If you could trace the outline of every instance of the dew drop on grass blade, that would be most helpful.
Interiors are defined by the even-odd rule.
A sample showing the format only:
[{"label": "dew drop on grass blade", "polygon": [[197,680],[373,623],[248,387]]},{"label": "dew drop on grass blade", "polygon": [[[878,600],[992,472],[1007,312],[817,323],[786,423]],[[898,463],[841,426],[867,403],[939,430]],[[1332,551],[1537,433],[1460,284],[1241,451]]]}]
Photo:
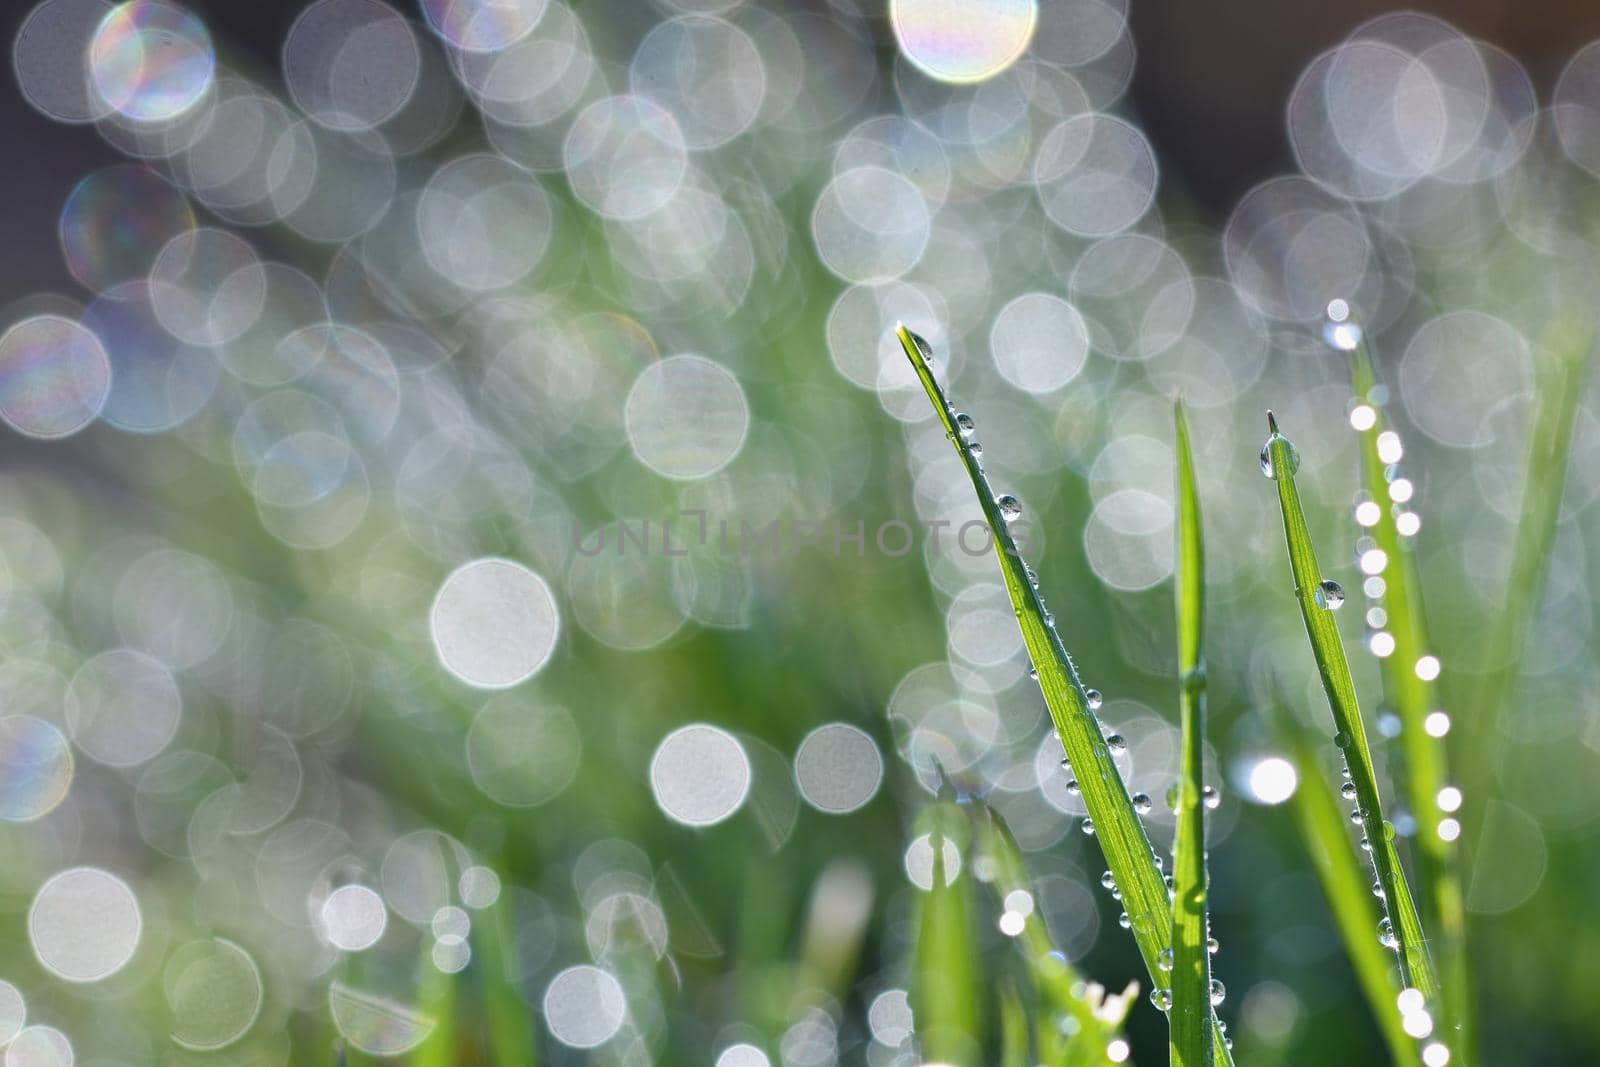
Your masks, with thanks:
[{"label": "dew drop on grass blade", "polygon": [[1296,597],[1335,724],[1335,744],[1341,749],[1348,769],[1363,832],[1384,897],[1388,923],[1397,942],[1402,985],[1419,989],[1430,1003],[1437,997],[1439,987],[1428,955],[1420,921],[1394,845],[1394,827],[1384,818],[1368,742],[1346,656],[1332,612],[1316,596],[1323,581],[1295,482],[1300,457],[1291,442],[1280,433],[1275,417],[1268,412],[1269,437],[1261,452],[1262,471],[1276,483]]},{"label": "dew drop on grass blade", "polygon": [[[1131,930],[1153,983],[1163,954],[1171,945],[1171,901],[1146,831],[1115,764],[1109,739],[1103,735],[1088,695],[1010,533],[1000,495],[993,490],[970,445],[974,429],[961,423],[933,374],[930,349],[924,340],[900,325],[896,334],[920,381],[947,436],[960,457],[994,537],[997,559],[1044,699],[1078,785],[1103,855],[1123,894]],[[1211,1029],[1216,1063],[1232,1063],[1212,1012]]]}]

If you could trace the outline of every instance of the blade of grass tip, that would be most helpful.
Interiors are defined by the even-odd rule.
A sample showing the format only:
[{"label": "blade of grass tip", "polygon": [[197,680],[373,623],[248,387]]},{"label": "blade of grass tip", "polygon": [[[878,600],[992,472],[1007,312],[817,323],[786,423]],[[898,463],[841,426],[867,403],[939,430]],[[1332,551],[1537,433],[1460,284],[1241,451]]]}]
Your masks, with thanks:
[{"label": "blade of grass tip", "polygon": [[1001,814],[986,805],[977,823],[983,854],[990,863],[992,889],[1002,905],[1001,931],[1016,941],[1040,1000],[1051,1009],[1040,1021],[1040,1060],[1051,1067],[1099,1067],[1125,1062],[1130,1047],[1119,1029],[1138,991],[1133,983],[1123,995],[1106,997],[1101,987],[1086,982],[1078,970],[1053,945],[1030,884],[1022,854]]},{"label": "blade of grass tip", "polygon": [[1384,817],[1369,747],[1349,667],[1317,561],[1294,478],[1300,460],[1291,442],[1279,432],[1274,415],[1267,413],[1270,435],[1262,451],[1262,467],[1276,483],[1297,600],[1335,723],[1335,743],[1342,750],[1360,814],[1360,821],[1388,913],[1380,924],[1380,936],[1398,948],[1402,985],[1418,989],[1430,1004],[1437,999],[1438,983],[1427,951],[1421,925],[1393,840],[1393,827]]},{"label": "blade of grass tip", "polygon": [[1386,427],[1376,376],[1366,341],[1345,306],[1338,308],[1347,327],[1329,334],[1334,346],[1349,351],[1353,392],[1360,406],[1350,420],[1358,435],[1363,489],[1372,506],[1359,520],[1385,556],[1382,601],[1393,651],[1378,660],[1385,697],[1402,724],[1400,739],[1407,800],[1418,825],[1414,846],[1424,901],[1424,920],[1433,937],[1433,948],[1442,981],[1443,1032],[1454,1035],[1457,1062],[1465,1067],[1475,1062],[1470,993],[1463,948],[1465,918],[1456,844],[1452,836],[1440,833],[1439,823],[1445,816],[1438,799],[1447,779],[1443,744],[1428,730],[1428,716],[1435,706],[1435,671],[1426,667],[1429,645],[1412,541],[1417,531],[1414,522],[1403,536],[1397,517],[1398,507],[1385,506],[1391,498],[1390,472],[1402,453],[1398,435]]},{"label": "blade of grass tip", "polygon": [[959,856],[966,841],[958,837],[965,820],[953,803],[941,802],[926,811],[918,823],[926,827],[932,860],[930,888],[922,895],[915,956],[915,974],[911,992],[922,1059],[956,1067],[977,1067],[980,1054],[976,953],[967,865],[957,869],[947,863],[947,846],[952,858]]},{"label": "blade of grass tip", "polygon": [[[1073,768],[1102,853],[1123,898],[1131,930],[1153,983],[1163,954],[1171,945],[1171,901],[1153,849],[1086,696],[1084,687],[1022,559],[1007,522],[1020,518],[1020,507],[1012,496],[996,497],[971,447],[966,432],[933,374],[927,342],[900,325],[897,336],[969,476],[992,534],[1001,572],[1046,704],[1068,761]],[[1216,1062],[1232,1063],[1213,1012],[1211,1025]]]},{"label": "blade of grass tip", "polygon": [[1170,1032],[1170,1061],[1173,1067],[1209,1067],[1214,1063],[1207,1030],[1210,1014],[1210,986],[1204,810],[1201,793],[1206,680],[1202,649],[1204,602],[1204,555],[1199,506],[1187,420],[1181,403],[1175,405],[1177,527],[1175,601],[1177,629],[1181,750],[1174,850],[1173,940],[1169,1022]]},{"label": "blade of grass tip", "polygon": [[1270,714],[1276,734],[1295,766],[1299,783],[1287,803],[1315,870],[1359,985],[1371,1008],[1393,1062],[1411,1067],[1420,1063],[1418,1048],[1402,1027],[1386,950],[1373,935],[1378,913],[1348,835],[1345,818],[1331,784],[1324,780],[1315,750],[1299,725],[1293,722],[1281,704]]}]

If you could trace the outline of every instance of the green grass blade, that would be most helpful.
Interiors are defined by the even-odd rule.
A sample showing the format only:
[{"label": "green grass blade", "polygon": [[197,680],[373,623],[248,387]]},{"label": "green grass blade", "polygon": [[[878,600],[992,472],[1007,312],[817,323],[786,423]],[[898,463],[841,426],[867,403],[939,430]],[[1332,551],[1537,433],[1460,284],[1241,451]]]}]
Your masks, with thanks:
[{"label": "green grass blade", "polygon": [[1377,908],[1351,844],[1339,800],[1330,783],[1323,779],[1316,753],[1300,727],[1280,707],[1274,714],[1276,732],[1296,767],[1299,783],[1288,803],[1319,880],[1356,976],[1395,1064],[1420,1064],[1416,1043],[1404,1032],[1396,1005],[1397,991],[1390,976],[1390,958],[1373,934],[1378,920]]},{"label": "green grass blade", "polygon": [[1388,506],[1390,487],[1379,439],[1386,431],[1382,406],[1374,398],[1377,379],[1364,340],[1350,350],[1353,394],[1372,411],[1371,424],[1358,432],[1362,485],[1368,497],[1379,505],[1377,520],[1367,531],[1387,558],[1383,597],[1387,629],[1394,641],[1393,652],[1379,661],[1384,695],[1401,722],[1400,744],[1405,766],[1406,795],[1417,826],[1415,849],[1426,925],[1433,935],[1432,949],[1442,978],[1443,1032],[1452,1035],[1456,1061],[1465,1066],[1475,1061],[1470,999],[1463,946],[1465,918],[1456,844],[1438,834],[1442,814],[1436,800],[1446,781],[1445,753],[1441,742],[1427,731],[1424,720],[1436,705],[1434,682],[1419,676],[1415,664],[1430,651],[1412,541],[1400,534],[1395,509]]},{"label": "green grass blade", "polygon": [[473,928],[473,939],[481,958],[480,974],[487,1035],[488,1061],[537,1067],[539,1057],[531,1018],[519,983],[512,976],[512,962],[507,952],[515,945],[513,918],[510,913],[509,894],[503,894],[489,909],[479,912]]},{"label": "green grass blade", "polygon": [[[1088,983],[1062,953],[1056,953],[1038,906],[1027,908],[1014,935],[1035,990],[1041,1002],[1051,1010],[1044,1013],[1040,1043],[1041,1061],[1050,1067],[1100,1067],[1120,1062],[1109,1054],[1113,1043],[1121,1041],[1120,1026],[1138,990],[1132,986],[1124,998],[1107,998],[1100,987]],[[993,876],[990,883],[1003,908],[1020,893],[1036,901],[1020,850],[1000,814],[987,806],[977,824],[983,855],[989,860]],[[1071,1035],[1064,1035],[1054,1021],[1062,1017],[1071,1018]]]},{"label": "green grass blade", "polygon": [[1402,985],[1417,988],[1430,1004],[1436,1001],[1439,987],[1427,951],[1421,924],[1393,842],[1393,827],[1384,818],[1366,734],[1345,652],[1331,611],[1324,598],[1321,574],[1294,479],[1299,460],[1290,441],[1279,433],[1275,418],[1268,412],[1270,436],[1262,452],[1277,487],[1288,553],[1295,583],[1295,593],[1335,723],[1335,741],[1344,754],[1378,881],[1384,892],[1388,919],[1397,940]]},{"label": "green grass blade", "polygon": [[1543,595],[1546,566],[1554,541],[1564,490],[1573,431],[1583,392],[1581,387],[1592,359],[1594,334],[1587,324],[1564,320],[1554,324],[1543,346],[1546,354],[1531,424],[1527,469],[1506,591],[1506,604],[1495,624],[1493,647],[1507,650],[1505,661],[1482,678],[1469,714],[1465,716],[1462,749],[1468,757],[1467,769],[1482,769],[1497,731],[1497,720],[1509,687],[1515,679],[1530,620]]},{"label": "green grass blade", "polygon": [[[1079,786],[1104,857],[1123,896],[1131,930],[1152,981],[1158,976],[1160,956],[1171,947],[1171,909],[1164,878],[1155,863],[1155,854],[1087,700],[1081,680],[1032,582],[985,474],[958,429],[956,415],[932,373],[926,343],[901,326],[896,334],[919,378],[950,441],[956,447],[992,532],[1003,579],[1048,709]],[[1232,1064],[1213,1014],[1211,1027],[1216,1062]]]},{"label": "green grass blade", "polygon": [[1170,1014],[1170,1061],[1173,1067],[1209,1067],[1214,1062],[1208,1032],[1210,1013],[1205,826],[1201,789],[1206,677],[1202,649],[1204,602],[1204,557],[1200,510],[1187,422],[1181,403],[1175,407],[1177,530],[1175,598],[1176,602],[1181,743],[1174,854],[1173,935]]},{"label": "green grass blade", "polygon": [[999,1008],[1001,1039],[1000,1067],[1030,1067],[1030,1051],[1027,1016],[1019,993],[1014,983],[1007,983],[1000,992]]},{"label": "green grass blade", "polygon": [[945,843],[950,840],[964,855],[966,842],[961,833],[966,822],[954,804],[938,803],[918,823],[927,827],[933,860],[931,888],[922,895],[915,959],[915,974],[911,991],[922,1059],[958,1067],[977,1067],[980,1052],[977,965],[968,862],[958,871],[948,871],[945,862]]}]

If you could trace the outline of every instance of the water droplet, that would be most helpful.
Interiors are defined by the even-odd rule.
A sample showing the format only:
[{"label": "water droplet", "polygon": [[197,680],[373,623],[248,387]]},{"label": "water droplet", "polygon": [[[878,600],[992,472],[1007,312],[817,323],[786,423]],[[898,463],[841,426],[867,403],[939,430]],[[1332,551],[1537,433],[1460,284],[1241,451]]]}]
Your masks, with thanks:
[{"label": "water droplet", "polygon": [[1299,469],[1300,461],[1298,453],[1291,441],[1279,434],[1274,433],[1263,446],[1260,455],[1260,464],[1263,474],[1269,478],[1274,478],[1271,456],[1271,448],[1275,440],[1281,440],[1287,448],[1287,462],[1289,474],[1293,476]]},{"label": "water droplet", "polygon": [[1156,988],[1151,991],[1150,998],[1152,1005],[1162,1012],[1168,1012],[1172,1006],[1172,994],[1170,990],[1161,988]]},{"label": "water droplet", "polygon": [[1210,980],[1209,989],[1209,995],[1211,1006],[1218,1006],[1222,1004],[1226,997],[1226,989],[1224,985],[1220,980],[1214,978]]},{"label": "water droplet", "polygon": [[1114,755],[1120,754],[1126,751],[1127,747],[1126,739],[1120,733],[1113,733],[1105,737],[1105,741],[1110,752]]},{"label": "water droplet", "polygon": [[1002,518],[1009,523],[1021,517],[1023,509],[1021,503],[1014,495],[1004,494],[997,498],[996,502]]},{"label": "water droplet", "polygon": [[1158,969],[1164,972],[1170,972],[1174,966],[1174,951],[1170,948],[1165,948],[1159,953],[1157,963]]},{"label": "water droplet", "polygon": [[933,353],[930,345],[922,336],[908,329],[904,332],[909,336],[918,352],[931,366],[933,359]]},{"label": "water droplet", "polygon": [[1357,795],[1357,790],[1353,782],[1347,780],[1341,785],[1340,790],[1341,796],[1347,800],[1354,800]]},{"label": "water droplet", "polygon": [[1103,694],[1097,689],[1089,688],[1084,690],[1084,695],[1085,701],[1090,711],[1096,711],[1100,709],[1104,702]]},{"label": "water droplet", "polygon": [[1078,780],[1074,778],[1068,781],[1066,787],[1067,794],[1074,796],[1079,795],[1081,791]]},{"label": "water droplet", "polygon": [[1103,872],[1100,881],[1101,886],[1107,890],[1114,890],[1116,886],[1114,874],[1108,869]]},{"label": "water droplet", "polygon": [[1386,948],[1395,949],[1399,947],[1399,940],[1393,930],[1392,923],[1388,917],[1384,917],[1378,924],[1378,935],[1379,943]]},{"label": "water droplet", "polygon": [[1133,794],[1131,799],[1134,808],[1137,814],[1142,815],[1147,814],[1153,809],[1152,801],[1148,794],[1140,792]]},{"label": "water droplet", "polygon": [[969,440],[967,447],[968,451],[974,459],[981,459],[984,454],[984,449],[981,443],[975,440]]},{"label": "water droplet", "polygon": [[1220,943],[1215,937],[1207,937],[1206,946],[1208,954],[1214,955],[1220,950]]},{"label": "water droplet", "polygon": [[1036,682],[1039,676],[1037,668],[1030,666],[1028,673],[1028,677]]},{"label": "water droplet", "polygon": [[1380,880],[1375,880],[1372,885],[1371,889],[1374,896],[1380,900],[1385,899],[1386,894]]},{"label": "water droplet", "polygon": [[1127,911],[1119,912],[1118,921],[1119,926],[1124,929],[1131,929],[1131,919]]},{"label": "water droplet", "polygon": [[1051,612],[1046,612],[1043,616],[1044,625],[1049,628],[1054,628],[1055,624],[1055,616]]},{"label": "water droplet", "polygon": [[1169,895],[1169,898],[1175,891],[1175,878],[1171,875],[1166,875],[1163,880]]},{"label": "water droplet", "polygon": [[1364,818],[1363,813],[1359,807],[1351,810],[1349,816],[1351,822],[1356,825],[1360,825]]},{"label": "water droplet", "polygon": [[970,437],[975,431],[975,422],[969,414],[965,413],[958,413],[955,417],[955,423],[960,434],[964,437]]},{"label": "water droplet", "polygon": [[1341,730],[1336,733],[1334,737],[1334,744],[1341,749],[1348,748],[1352,742],[1351,734]]},{"label": "water droplet", "polygon": [[1221,799],[1218,790],[1214,787],[1208,785],[1202,788],[1201,794],[1203,802],[1206,808],[1214,810],[1220,807]]},{"label": "water droplet", "polygon": [[1322,581],[1314,592],[1314,599],[1318,606],[1327,610],[1338,610],[1344,603],[1346,598],[1342,586],[1336,581],[1330,579]]},{"label": "water droplet", "polygon": [[1037,590],[1041,584],[1037,572],[1029,565],[1025,565],[1025,574],[1030,585],[1033,589]]},{"label": "water droplet", "polygon": [[1085,817],[1082,821],[1080,828],[1083,834],[1087,836],[1091,836],[1096,832],[1092,820],[1089,818]]}]

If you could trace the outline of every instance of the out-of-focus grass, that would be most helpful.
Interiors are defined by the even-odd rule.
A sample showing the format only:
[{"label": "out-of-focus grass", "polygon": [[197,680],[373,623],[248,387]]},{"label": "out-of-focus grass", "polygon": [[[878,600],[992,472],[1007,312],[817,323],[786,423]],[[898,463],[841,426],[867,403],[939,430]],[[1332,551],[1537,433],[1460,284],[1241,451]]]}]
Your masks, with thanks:
[{"label": "out-of-focus grass", "polygon": [[1210,1010],[1205,814],[1202,796],[1206,682],[1202,643],[1204,607],[1204,555],[1200,508],[1188,425],[1181,403],[1175,407],[1177,537],[1175,581],[1180,721],[1180,757],[1175,809],[1174,880],[1170,1028],[1171,1063],[1175,1067],[1213,1064],[1212,1047],[1207,1032]]},{"label": "out-of-focus grass", "polygon": [[1303,845],[1317,875],[1359,985],[1395,1064],[1419,1065],[1417,1045],[1404,1031],[1394,1001],[1398,992],[1391,977],[1391,956],[1374,935],[1379,916],[1362,870],[1349,844],[1346,823],[1336,792],[1323,776],[1325,769],[1304,729],[1283,707],[1274,705],[1271,711],[1278,740],[1289,752],[1297,772],[1298,786],[1288,802]]},{"label": "out-of-focus grass", "polygon": [[[1003,909],[1018,917],[1016,930],[1005,932],[1016,939],[1037,1008],[1036,1037],[1040,1061],[1048,1067],[1093,1067],[1120,1062],[1109,1052],[1118,1041],[1126,1048],[1120,1029],[1136,990],[1131,988],[1123,998],[1105,998],[1103,993],[1090,994],[1088,981],[1053,945],[1035,903],[1036,897],[1028,880],[1023,857],[1001,815],[986,806],[976,824],[984,858],[991,864],[991,883]],[[1012,910],[1018,899],[1026,901],[1026,911]],[[1059,1020],[1070,1020],[1065,1029]]]},{"label": "out-of-focus grass", "polygon": [[951,802],[935,804],[918,820],[931,848],[931,884],[921,900],[911,997],[924,1059],[960,1067],[979,1067],[982,1044],[977,952],[974,939],[969,862],[954,870],[946,861],[947,847],[958,856],[967,850],[968,834],[962,814]]},{"label": "out-of-focus grass", "polygon": [[1384,696],[1400,723],[1406,797],[1417,827],[1413,845],[1423,894],[1423,923],[1433,932],[1432,949],[1442,980],[1443,1031],[1452,1034],[1458,1062],[1475,1063],[1470,990],[1463,945],[1465,917],[1456,844],[1440,833],[1439,790],[1447,783],[1444,746],[1427,730],[1426,719],[1435,706],[1435,684],[1418,670],[1418,663],[1430,650],[1412,537],[1401,536],[1390,491],[1392,463],[1384,459],[1384,434],[1399,439],[1387,425],[1367,341],[1362,336],[1350,350],[1353,397],[1370,411],[1370,424],[1359,430],[1361,482],[1366,498],[1377,505],[1376,520],[1366,529],[1388,561],[1382,577],[1385,629],[1395,641],[1391,654],[1379,660]]},{"label": "out-of-focus grass", "polygon": [[[1063,644],[1007,525],[1020,516],[1020,504],[993,491],[954,410],[934,376],[928,344],[901,325],[896,332],[947,436],[955,448],[972,483],[992,535],[1006,590],[1014,609],[1042,693],[1093,824],[1096,838],[1122,897],[1131,930],[1153,984],[1157,980],[1164,955],[1171,947],[1171,901],[1152,847],[1074,665]],[[1232,1063],[1213,1012],[1210,1028],[1217,1062]]]}]

